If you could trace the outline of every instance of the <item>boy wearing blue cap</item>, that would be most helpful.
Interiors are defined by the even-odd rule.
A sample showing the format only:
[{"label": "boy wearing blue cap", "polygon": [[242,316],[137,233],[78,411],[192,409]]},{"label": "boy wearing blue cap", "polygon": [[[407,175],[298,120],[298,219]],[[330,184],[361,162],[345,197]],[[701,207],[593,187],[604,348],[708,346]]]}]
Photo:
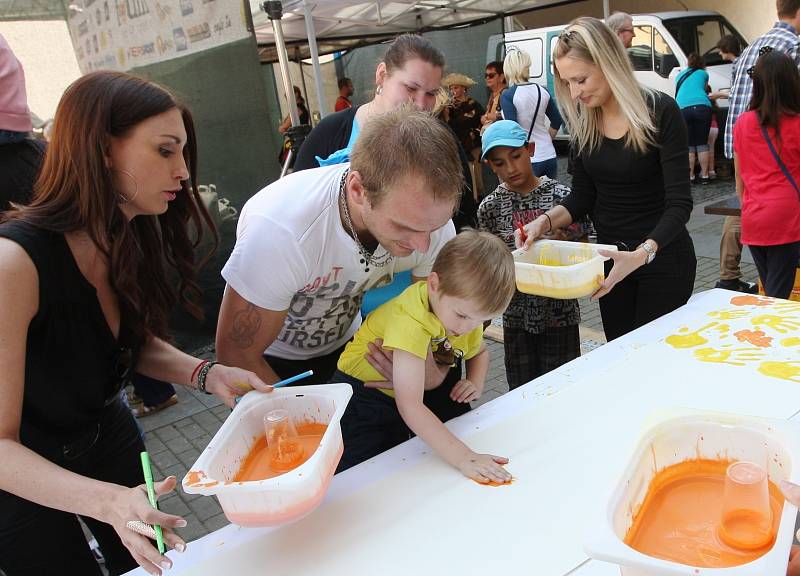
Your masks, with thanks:
[{"label": "boy wearing blue cap", "polygon": [[[482,158],[499,178],[501,184],[481,202],[478,211],[479,228],[499,236],[510,249],[514,249],[514,230],[531,221],[558,203],[570,193],[570,189],[557,181],[544,176],[536,177],[530,165],[534,150],[525,130],[513,120],[502,120],[492,124],[482,135]],[[517,291],[503,316],[505,363],[509,388],[513,389],[564,364],[580,355],[579,323],[580,311],[577,300],[559,300],[521,293]],[[563,229],[553,230],[549,238],[563,240],[575,240],[585,236],[589,228],[589,221],[582,221]]]}]

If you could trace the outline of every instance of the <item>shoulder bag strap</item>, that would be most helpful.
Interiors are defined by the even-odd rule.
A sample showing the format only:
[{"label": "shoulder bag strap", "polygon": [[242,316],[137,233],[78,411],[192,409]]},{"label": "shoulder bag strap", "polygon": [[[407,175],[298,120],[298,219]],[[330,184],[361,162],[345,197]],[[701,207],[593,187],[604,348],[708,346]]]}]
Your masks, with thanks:
[{"label": "shoulder bag strap", "polygon": [[679,90],[687,78],[692,75],[692,74],[698,70],[697,68],[692,68],[690,72],[689,72],[679,79],[679,80],[676,86],[675,94],[675,98],[677,98]]},{"label": "shoulder bag strap", "polygon": [[528,134],[527,138],[529,143],[530,141],[531,135],[536,121],[538,116],[538,113],[540,108],[542,97],[541,93],[541,89],[538,84],[534,83],[537,89],[538,98],[537,103]]},{"label": "shoulder bag strap", "polygon": [[766,128],[763,124],[760,124],[762,134],[767,143],[770,150],[778,165],[786,178],[798,194],[798,198],[800,199],[800,189],[786,166],[780,157],[770,138]]}]

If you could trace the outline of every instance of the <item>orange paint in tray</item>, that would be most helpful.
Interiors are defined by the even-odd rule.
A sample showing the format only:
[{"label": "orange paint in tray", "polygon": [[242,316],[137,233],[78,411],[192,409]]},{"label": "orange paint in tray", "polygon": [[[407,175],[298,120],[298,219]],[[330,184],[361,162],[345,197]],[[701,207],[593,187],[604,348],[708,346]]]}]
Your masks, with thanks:
[{"label": "orange paint in tray", "polygon": [[[658,472],[651,482],[645,498],[633,519],[633,523],[625,536],[624,542],[639,552],[655,557],[697,567],[724,568],[742,565],[757,559],[769,551],[775,541],[783,506],[783,499],[777,486],[772,482],[768,482],[770,506],[772,511],[771,530],[764,544],[753,546],[751,542],[738,539],[740,524],[758,521],[743,514],[748,510],[732,511],[729,518],[722,519],[723,499],[726,471],[732,461],[698,459],[685,461],[668,467]],[[724,541],[738,543],[737,547],[728,546]]]},{"label": "orange paint in tray", "polygon": [[327,428],[326,424],[308,422],[296,424],[298,435],[295,443],[283,447],[277,459],[270,457],[265,435],[258,438],[232,481],[237,482],[256,481],[269,479],[286,473],[300,466],[311,457],[319,446],[322,438]]}]

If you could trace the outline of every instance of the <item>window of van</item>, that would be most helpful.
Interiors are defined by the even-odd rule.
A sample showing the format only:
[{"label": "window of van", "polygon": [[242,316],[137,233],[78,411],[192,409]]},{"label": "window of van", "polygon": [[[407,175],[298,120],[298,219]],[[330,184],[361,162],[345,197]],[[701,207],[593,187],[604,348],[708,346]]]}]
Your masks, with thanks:
[{"label": "window of van", "polygon": [[748,43],[728,22],[725,18],[719,15],[714,15],[672,19],[663,21],[664,25],[677,42],[686,55],[697,51],[704,59],[707,66],[719,65],[725,63],[716,51],[716,46],[721,37],[727,35],[732,35],[738,38],[743,48]]},{"label": "window of van", "polygon": [[513,45],[523,51],[527,52],[531,59],[531,65],[529,73],[529,79],[536,79],[541,77],[543,73],[544,42],[542,38],[532,38],[532,39],[514,42]]},{"label": "window of van", "polygon": [[632,46],[628,49],[628,53],[635,71],[650,71],[654,70],[653,63],[652,27],[648,25],[639,25],[634,27],[635,36],[632,40]]}]

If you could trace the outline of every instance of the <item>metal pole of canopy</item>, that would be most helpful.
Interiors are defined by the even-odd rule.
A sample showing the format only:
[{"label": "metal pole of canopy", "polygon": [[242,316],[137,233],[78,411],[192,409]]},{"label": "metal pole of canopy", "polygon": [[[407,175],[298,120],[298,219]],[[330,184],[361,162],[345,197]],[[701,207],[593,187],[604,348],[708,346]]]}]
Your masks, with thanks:
[{"label": "metal pole of canopy", "polygon": [[610,13],[609,0],[603,0],[603,18],[606,19],[609,17]]},{"label": "metal pole of canopy", "polygon": [[301,125],[290,76],[288,55],[286,49],[281,23],[282,13],[282,2],[275,0],[265,1],[261,6],[268,16],[272,24],[276,50],[289,112],[291,124],[285,135],[290,147],[283,165],[280,177],[284,177],[293,164],[298,152],[310,130],[310,125]]},{"label": "metal pole of canopy", "polygon": [[292,85],[290,75],[289,62],[284,39],[281,22],[282,14],[282,2],[271,0],[263,3],[262,8],[269,18],[272,25],[275,42],[276,51],[278,58],[289,114],[292,126],[296,126],[300,124]]},{"label": "metal pole of canopy", "polygon": [[312,8],[309,4],[308,0],[303,0],[305,22],[310,53],[314,75],[318,103],[320,116],[324,118],[327,114],[327,109],[324,96],[324,92],[316,39],[316,35],[312,15]]}]

